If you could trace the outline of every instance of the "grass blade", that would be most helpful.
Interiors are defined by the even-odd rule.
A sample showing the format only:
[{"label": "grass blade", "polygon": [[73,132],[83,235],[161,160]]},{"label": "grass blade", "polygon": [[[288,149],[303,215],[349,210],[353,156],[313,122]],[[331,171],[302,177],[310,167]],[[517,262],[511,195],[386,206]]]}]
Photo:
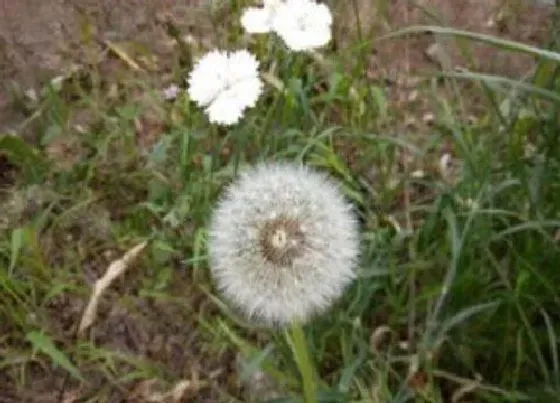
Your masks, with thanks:
[{"label": "grass blade", "polygon": [[451,329],[467,320],[471,317],[477,314],[495,307],[500,304],[494,302],[490,302],[469,307],[461,311],[450,318],[443,323],[440,328],[438,334],[435,339],[437,345]]},{"label": "grass blade", "polygon": [[408,35],[430,33],[435,34],[444,35],[473,40],[495,46],[503,49],[532,55],[538,57],[545,58],[556,62],[560,62],[560,53],[546,50],[522,43],[514,41],[503,39],[489,35],[460,30],[447,27],[424,25],[417,25],[408,27],[380,37],[377,41]]},{"label": "grass blade", "polygon": [[43,353],[50,357],[53,362],[67,371],[75,378],[82,381],[85,381],[79,370],[74,366],[66,355],[56,347],[51,338],[43,332],[33,331],[26,335],[25,339],[31,343],[34,349]]},{"label": "grass blade", "polygon": [[555,102],[560,103],[560,95],[554,92],[528,84],[522,81],[514,80],[507,78],[493,75],[470,72],[464,72],[460,73],[451,72],[442,74],[443,77],[475,81],[490,85],[505,85],[517,90],[519,90],[539,96],[542,98]]}]

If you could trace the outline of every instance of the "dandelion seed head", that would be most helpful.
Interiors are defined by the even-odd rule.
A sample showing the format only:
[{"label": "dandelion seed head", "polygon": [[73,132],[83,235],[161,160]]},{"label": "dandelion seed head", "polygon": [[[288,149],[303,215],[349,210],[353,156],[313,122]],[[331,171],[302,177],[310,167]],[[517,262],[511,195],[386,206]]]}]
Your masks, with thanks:
[{"label": "dandelion seed head", "polygon": [[303,321],[327,309],[341,294],[354,277],[359,249],[359,239],[356,220],[351,206],[340,193],[338,186],[325,175],[304,166],[280,163],[276,164],[261,164],[246,171],[228,187],[214,212],[209,233],[209,250],[212,274],[218,287],[225,296],[249,317],[265,323],[284,325],[294,321]]}]

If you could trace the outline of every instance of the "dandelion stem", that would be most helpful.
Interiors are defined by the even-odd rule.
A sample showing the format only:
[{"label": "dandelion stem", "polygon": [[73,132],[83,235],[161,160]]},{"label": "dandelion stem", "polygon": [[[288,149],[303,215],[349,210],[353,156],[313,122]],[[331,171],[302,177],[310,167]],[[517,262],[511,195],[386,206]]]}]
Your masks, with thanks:
[{"label": "dandelion stem", "polygon": [[316,383],[315,383],[313,366],[309,356],[304,332],[300,323],[295,323],[291,326],[290,333],[286,333],[286,337],[290,346],[302,378],[304,397],[304,403],[316,403]]}]

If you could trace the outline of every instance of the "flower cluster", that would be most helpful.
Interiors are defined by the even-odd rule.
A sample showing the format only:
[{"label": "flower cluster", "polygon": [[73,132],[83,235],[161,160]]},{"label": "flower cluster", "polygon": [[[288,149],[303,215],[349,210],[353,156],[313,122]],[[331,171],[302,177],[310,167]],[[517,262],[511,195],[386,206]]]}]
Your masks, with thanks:
[{"label": "flower cluster", "polygon": [[[259,77],[257,59],[246,50],[231,52],[213,50],[202,57],[195,65],[188,78],[188,92],[190,99],[205,110],[209,117],[210,122],[225,125],[231,125],[238,122],[246,109],[254,106],[263,90],[263,84]],[[296,51],[312,50],[325,45],[331,41],[332,16],[328,7],[313,0],[263,0],[263,7],[250,7],[245,10],[241,18],[241,24],[248,33],[263,33],[274,32],[283,39],[289,49]]]},{"label": "flower cluster", "polygon": [[354,278],[359,249],[358,225],[350,204],[345,200],[336,184],[325,175],[302,165],[281,163],[259,165],[245,171],[234,183],[229,186],[214,212],[209,232],[209,250],[211,271],[218,287],[226,297],[248,316],[265,324],[286,325],[307,320],[313,315],[324,311],[340,296],[346,287]]},{"label": "flower cluster", "polygon": [[[211,273],[218,287],[225,297],[250,318],[267,324],[286,325],[305,321],[314,315],[323,312],[339,297],[355,277],[359,251],[358,224],[351,205],[344,198],[337,184],[325,175],[302,165],[283,163],[259,164],[247,170],[229,186],[214,211],[209,230],[209,253]],[[263,90],[263,83],[259,77],[259,62],[248,50],[229,51],[213,50],[205,55],[196,63],[188,78],[188,93],[191,100],[204,109],[212,123],[230,125],[238,122],[246,109],[254,106]],[[241,24],[249,34],[272,33],[280,37],[291,51],[309,51],[325,45],[331,40],[332,17],[328,7],[313,0],[263,0],[262,7],[249,7],[242,13]],[[170,89],[168,96],[174,96]]]},{"label": "flower cluster", "polygon": [[294,51],[300,51],[311,50],[328,44],[331,39],[332,14],[326,4],[319,4],[312,0],[265,0],[262,8],[250,7],[245,10],[241,19],[241,24],[248,33],[264,33],[273,32],[279,35],[290,49]]}]

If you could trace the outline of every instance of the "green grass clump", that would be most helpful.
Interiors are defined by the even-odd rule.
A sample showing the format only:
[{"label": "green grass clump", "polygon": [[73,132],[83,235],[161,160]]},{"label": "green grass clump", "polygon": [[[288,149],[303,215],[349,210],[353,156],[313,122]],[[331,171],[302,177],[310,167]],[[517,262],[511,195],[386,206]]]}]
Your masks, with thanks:
[{"label": "green grass clump", "polygon": [[[263,69],[281,80],[283,89],[269,87],[255,109],[249,111],[240,124],[228,130],[211,126],[182,92],[174,101],[163,101],[149,72],[129,72],[117,83],[108,81],[93,67],[67,76],[61,85],[47,84],[36,103],[27,106],[29,118],[20,129],[31,138],[1,136],[0,145],[0,397],[39,399],[72,393],[89,402],[117,401],[126,397],[136,401],[167,393],[182,380],[189,380],[184,393],[195,401],[250,401],[248,384],[267,382],[267,396],[283,402],[298,401],[301,392],[298,368],[283,334],[242,322],[215,293],[208,274],[205,238],[209,215],[222,187],[232,179],[241,166],[264,160],[297,160],[325,170],[342,181],[346,195],[358,208],[362,225],[363,249],[360,277],[329,313],[304,326],[311,359],[317,371],[318,397],[321,402],[485,402],[558,401],[560,395],[559,316],[560,292],[560,54],[555,42],[547,50],[439,27],[413,27],[384,40],[403,40],[399,35],[427,32],[485,42],[535,57],[535,71],[525,79],[514,80],[468,72],[434,72],[417,86],[435,110],[435,123],[421,132],[396,129],[400,115],[386,98],[386,89],[366,76],[366,56],[378,42],[363,40],[350,47],[324,52],[323,58],[296,55],[262,41],[249,43],[262,59]],[[102,299],[98,318],[86,337],[77,337],[77,326],[95,280],[102,275],[110,262],[142,240],[150,240],[147,252]],[[463,107],[474,94],[485,94],[485,113],[470,121]],[[178,83],[187,75],[189,56],[180,55],[173,69]],[[435,77],[457,90],[444,98],[432,91]],[[448,147],[451,165],[442,166],[442,144]],[[233,25],[230,41],[244,41]],[[466,89],[463,81],[477,84]]]}]

